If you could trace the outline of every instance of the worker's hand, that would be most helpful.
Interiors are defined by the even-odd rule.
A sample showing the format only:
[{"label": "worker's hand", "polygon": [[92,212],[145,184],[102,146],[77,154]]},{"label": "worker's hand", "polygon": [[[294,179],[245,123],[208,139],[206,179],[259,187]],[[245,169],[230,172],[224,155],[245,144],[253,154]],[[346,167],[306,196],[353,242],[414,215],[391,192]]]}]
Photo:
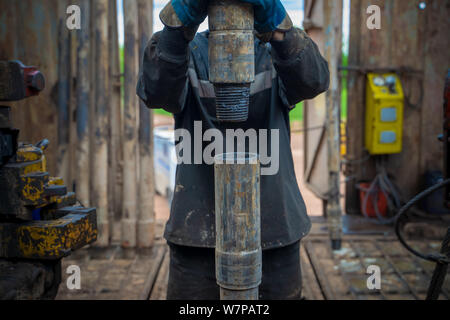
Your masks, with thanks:
[{"label": "worker's hand", "polygon": [[276,31],[286,32],[292,28],[292,22],[289,17],[285,9],[280,0],[240,0],[240,1],[252,4],[254,6],[255,18],[255,28],[257,32],[261,34],[270,33]]},{"label": "worker's hand", "polygon": [[171,0],[162,11],[160,15],[161,20],[166,26],[173,27],[187,27],[189,28],[196,27],[202,23],[206,19],[208,11],[208,6],[209,0]]}]

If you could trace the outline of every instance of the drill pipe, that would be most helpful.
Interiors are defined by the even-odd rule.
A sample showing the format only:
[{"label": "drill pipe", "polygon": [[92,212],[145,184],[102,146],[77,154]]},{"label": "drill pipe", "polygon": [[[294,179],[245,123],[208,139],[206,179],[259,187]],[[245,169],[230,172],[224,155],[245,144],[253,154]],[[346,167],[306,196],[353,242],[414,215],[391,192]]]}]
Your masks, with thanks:
[{"label": "drill pipe", "polygon": [[254,14],[252,5],[235,0],[212,0],[208,8],[209,22],[209,81],[214,84],[216,95],[216,116],[219,121],[230,122],[244,122],[248,119],[250,90],[250,84],[255,80],[254,47],[254,38],[253,34],[254,24]]},{"label": "drill pipe", "polygon": [[216,265],[216,277],[220,290],[221,300],[258,300],[258,288],[261,282],[262,272],[262,259],[260,225],[260,165],[257,154],[230,153],[216,156],[215,161],[215,202],[216,224],[216,249],[215,253]]}]

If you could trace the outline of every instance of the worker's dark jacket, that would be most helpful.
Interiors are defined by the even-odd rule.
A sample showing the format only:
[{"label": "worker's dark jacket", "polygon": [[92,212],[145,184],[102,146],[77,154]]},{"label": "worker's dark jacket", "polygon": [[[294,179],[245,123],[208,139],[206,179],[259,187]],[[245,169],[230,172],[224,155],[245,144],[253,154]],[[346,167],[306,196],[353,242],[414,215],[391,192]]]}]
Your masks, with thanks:
[{"label": "worker's dark jacket", "polygon": [[[217,121],[215,111],[215,97],[213,85],[208,82],[208,32],[197,34],[194,40],[187,44],[179,30],[165,30],[154,34],[145,52],[141,74],[137,90],[139,97],[151,108],[162,108],[174,114],[176,129],[185,128],[190,132],[193,145],[194,135],[194,121],[202,121],[202,131],[213,128],[221,130],[225,134],[225,128],[260,129],[267,129],[270,138],[270,129],[279,129],[279,172],[274,175],[261,176],[261,232],[263,249],[282,247],[298,241],[308,233],[311,225],[296,179],[290,144],[290,132],[289,111],[300,101],[313,98],[327,89],[329,84],[329,74],[327,62],[321,56],[316,45],[299,29],[290,30],[283,41],[266,45],[256,39],[255,47],[256,77],[251,86],[250,108],[248,121],[240,124],[221,123]],[[168,241],[179,245],[199,247],[215,247],[215,237],[214,166],[204,164],[179,164],[176,173],[176,186],[172,203],[170,219],[166,226],[165,237]],[[203,143],[203,149],[211,142]],[[192,146],[192,160],[194,147]]]}]

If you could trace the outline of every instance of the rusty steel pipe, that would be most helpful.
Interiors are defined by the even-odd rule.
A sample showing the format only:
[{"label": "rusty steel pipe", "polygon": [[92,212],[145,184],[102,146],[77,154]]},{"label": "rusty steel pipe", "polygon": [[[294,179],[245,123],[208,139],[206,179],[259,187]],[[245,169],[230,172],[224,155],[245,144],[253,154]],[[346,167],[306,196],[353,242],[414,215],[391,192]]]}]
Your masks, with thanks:
[{"label": "rusty steel pipe", "polygon": [[216,267],[216,277],[220,290],[221,300],[258,300],[258,288],[261,282],[262,272],[262,256],[260,226],[260,164],[257,155],[244,153],[230,153],[216,156],[215,161],[215,203],[216,225],[216,247],[215,251]]},{"label": "rusty steel pipe", "polygon": [[82,21],[82,26],[78,33],[77,62],[77,86],[76,99],[77,103],[76,110],[77,139],[76,154],[76,190],[77,196],[80,202],[85,206],[89,206],[90,202],[90,192],[89,187],[90,183],[89,146],[89,109],[93,107],[90,103],[91,98],[90,85],[91,87],[90,69],[92,65],[89,58],[90,52],[90,33],[91,4],[89,0],[83,0],[79,2],[81,13],[84,18]]},{"label": "rusty steel pipe", "polygon": [[122,248],[135,248],[137,241],[137,229],[136,231],[138,205],[137,200],[138,174],[137,176],[138,164],[137,154],[138,150],[138,129],[137,127],[139,114],[138,113],[139,102],[133,88],[138,75],[139,63],[138,28],[138,2],[134,0],[126,0],[122,3],[124,7],[125,39],[124,57],[126,62],[124,70],[124,91],[123,124],[123,158],[122,221]]},{"label": "rusty steel pipe", "polygon": [[92,170],[92,203],[97,209],[97,222],[99,233],[95,245],[99,247],[108,247],[110,243],[110,234],[108,202],[108,148],[109,98],[106,93],[109,87],[109,79],[108,75],[109,65],[108,34],[108,12],[109,8],[107,0],[99,0],[92,2],[94,8],[93,12],[95,19],[94,18],[95,49],[93,70],[95,74],[94,81],[95,81],[94,116],[92,120],[94,120],[93,131],[90,133],[93,139]]},{"label": "rusty steel pipe", "polygon": [[[69,30],[66,26],[64,17],[59,20],[59,40],[58,46],[59,50],[58,69],[58,83],[57,98],[58,104],[57,137],[58,150],[57,161],[57,174],[65,180],[70,181],[69,175],[70,157],[70,151],[69,147],[70,143],[70,115],[71,79],[71,68],[70,64],[71,58],[71,54],[70,35]],[[68,1],[65,2],[62,2],[64,7],[64,5],[68,6]]]},{"label": "rusty steel pipe", "polygon": [[216,116],[219,121],[230,122],[244,122],[248,119],[250,90],[250,84],[255,80],[254,46],[254,38],[253,34],[254,24],[254,14],[252,5],[235,0],[211,0],[208,10],[209,20],[209,81],[214,84],[216,96]]},{"label": "rusty steel pipe", "polygon": [[[139,188],[138,199],[137,244],[138,248],[148,248],[153,246],[155,237],[154,188],[153,144],[153,112],[147,107],[143,101],[139,101],[139,124],[138,135],[139,161],[140,173],[138,179]],[[140,62],[144,61],[144,54],[147,44],[151,37],[152,33],[153,20],[152,16],[153,8],[153,1],[143,0],[138,0],[138,21]]]}]

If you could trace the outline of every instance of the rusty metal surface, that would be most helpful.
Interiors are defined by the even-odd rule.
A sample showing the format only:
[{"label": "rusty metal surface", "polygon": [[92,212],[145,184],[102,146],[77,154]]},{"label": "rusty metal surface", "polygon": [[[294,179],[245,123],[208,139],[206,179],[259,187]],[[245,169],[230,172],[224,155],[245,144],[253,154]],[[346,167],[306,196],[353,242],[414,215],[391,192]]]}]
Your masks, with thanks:
[{"label": "rusty metal surface", "polygon": [[209,47],[209,80],[214,84],[217,98],[216,103],[216,116],[220,121],[233,122],[242,122],[246,121],[248,117],[249,101],[249,84],[255,81],[254,37],[253,33],[254,17],[253,7],[249,4],[242,3],[236,0],[227,1],[219,0],[211,1],[208,9],[210,34],[208,39]]},{"label": "rusty metal surface", "polygon": [[108,33],[108,12],[109,8],[107,0],[98,0],[93,2],[94,7],[93,11],[94,17],[94,34],[96,43],[94,63],[95,75],[95,83],[96,87],[95,91],[94,118],[94,132],[91,133],[93,138],[93,153],[92,190],[92,204],[97,208],[99,235],[96,246],[109,246],[109,229],[108,206],[108,165],[107,161],[108,145],[108,130],[109,100],[107,92],[109,89],[109,76],[108,78],[109,66]]},{"label": "rusty metal surface", "polygon": [[42,220],[52,220],[60,218],[66,213],[61,209],[68,207],[75,206],[77,201],[75,193],[70,192],[64,195],[56,197],[56,201],[53,203],[43,208],[40,213]]},{"label": "rusty metal surface", "polygon": [[[58,74],[57,95],[57,100],[58,108],[56,113],[57,115],[57,133],[58,137],[57,144],[57,174],[65,179],[69,182],[70,152],[70,116],[71,84],[72,77],[71,72],[71,55],[70,32],[66,25],[66,17],[59,17],[58,36],[58,47],[59,51],[57,65]],[[69,4],[69,0],[61,0],[61,4],[67,7]]]},{"label": "rusty metal surface", "polygon": [[209,80],[213,83],[250,83],[254,81],[255,74],[254,55],[254,36],[252,31],[246,31],[234,30],[232,31],[210,31],[209,39],[209,57],[210,61],[209,72]]},{"label": "rusty metal surface", "polygon": [[136,82],[138,75],[139,61],[138,20],[138,3],[134,0],[124,0],[124,7],[125,35],[124,57],[127,62],[124,68],[124,103],[123,124],[124,128],[123,137],[123,196],[122,219],[122,246],[127,247],[136,247],[136,228],[138,204],[137,203],[137,196],[138,192],[137,187],[137,157],[138,139],[137,120],[139,103],[135,92]]},{"label": "rusty metal surface", "polygon": [[258,287],[261,281],[262,273],[262,261],[260,219],[260,167],[257,155],[241,154],[218,155],[215,160],[215,192],[216,232],[216,272],[217,282],[221,288],[221,300],[234,300],[238,299],[253,300],[258,300]]},{"label": "rusty metal surface", "polygon": [[[46,158],[43,151],[48,147],[48,140],[44,139],[36,145],[26,144],[20,144],[11,159],[0,168],[0,257],[7,259],[44,259],[57,260],[75,250],[96,240],[97,234],[96,210],[92,208],[73,207],[76,201],[74,192],[69,194],[62,178],[51,177],[47,171]],[[4,129],[0,132],[3,136]]]},{"label": "rusty metal surface", "polygon": [[237,85],[229,84],[225,85],[216,85],[214,86],[216,98],[216,118],[222,121],[233,122],[242,122],[248,118],[249,110],[250,85]]},{"label": "rusty metal surface", "polygon": [[325,40],[324,57],[328,61],[330,73],[330,87],[326,94],[326,117],[328,160],[327,158],[328,179],[327,216],[331,242],[333,249],[340,249],[341,245],[342,231],[342,212],[340,204],[340,84],[338,74],[338,64],[341,58],[342,30],[342,3],[335,1],[324,1],[324,18],[327,24],[324,26],[325,34]]},{"label": "rusty metal surface", "polygon": [[89,25],[91,13],[91,5],[89,0],[81,0],[79,4],[81,11],[81,15],[83,16],[81,29],[78,30],[77,37],[78,44],[77,51],[77,67],[76,116],[77,135],[76,152],[76,190],[80,201],[85,205],[89,205],[89,172],[89,116],[91,89],[90,67],[92,67],[90,63],[90,49],[89,47],[90,41],[89,37],[90,29]]},{"label": "rusty metal surface", "polygon": [[[122,174],[122,150],[121,146],[122,124],[122,76],[120,65],[119,33],[118,8],[118,3],[114,0],[109,0],[109,8],[108,21],[109,25],[108,42],[109,57],[110,61],[109,66],[109,92],[109,128],[108,151],[108,200],[109,220],[120,219],[122,212],[122,182],[121,178]],[[110,223],[110,239],[117,237],[120,230],[114,229],[113,223]]]},{"label": "rusty metal surface", "polygon": [[60,204],[65,203],[75,204],[74,195],[69,192],[69,195],[62,179],[58,178],[50,177],[47,171],[46,158],[43,152],[44,147],[26,144],[22,144],[18,148],[14,157],[5,165],[0,169],[0,216],[8,219],[31,220],[33,210],[40,208],[51,211],[52,208],[60,208]]},{"label": "rusty metal surface", "polygon": [[32,213],[30,206],[39,207],[49,204],[49,200],[46,196],[46,186],[48,186],[49,176],[43,169],[43,160],[21,163],[9,163],[3,167],[0,173],[0,215],[5,216],[12,217],[23,220],[30,220]]},{"label": "rusty metal surface", "polygon": [[254,81],[255,74],[254,57],[254,44],[253,27],[254,23],[253,10],[252,6],[235,0],[229,1],[215,0],[210,3],[208,10],[208,17],[210,34],[209,37],[209,80],[213,83],[250,83]]},{"label": "rusty metal surface", "polygon": [[96,217],[95,208],[86,209],[79,207],[72,207],[63,209],[67,214],[60,219],[44,221],[33,221],[22,223],[0,223],[0,257],[9,259],[18,258],[32,259],[53,260],[59,259],[68,255],[73,251],[82,247],[95,241],[97,236]]},{"label": "rusty metal surface", "polygon": [[254,26],[254,14],[252,5],[248,4],[243,4],[242,2],[235,0],[211,0],[208,10],[209,22],[209,27],[210,31],[239,30],[253,30]]},{"label": "rusty metal surface", "polygon": [[[154,200],[155,191],[154,184],[153,144],[153,111],[147,107],[143,101],[139,101],[139,129],[138,133],[139,149],[139,164],[140,168],[139,183],[139,210],[137,226],[137,246],[147,248],[152,246],[154,242],[155,232],[155,223]],[[153,6],[152,1],[138,0],[139,36],[139,43],[140,61],[143,61],[144,52],[152,33],[153,20],[152,18]]]}]

